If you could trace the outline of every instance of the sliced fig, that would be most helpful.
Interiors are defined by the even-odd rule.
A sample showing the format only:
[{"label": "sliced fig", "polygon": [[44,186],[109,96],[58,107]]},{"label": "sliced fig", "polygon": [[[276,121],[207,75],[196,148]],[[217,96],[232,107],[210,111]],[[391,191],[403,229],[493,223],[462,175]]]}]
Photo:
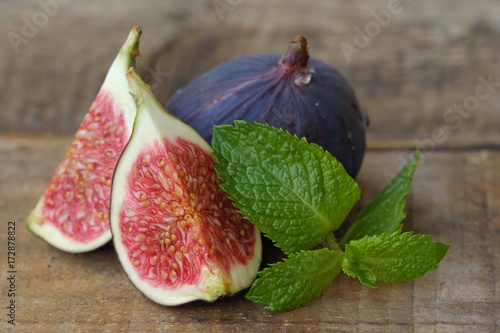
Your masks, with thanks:
[{"label": "sliced fig", "polygon": [[27,220],[28,228],[35,234],[57,248],[69,252],[85,252],[95,249],[112,239],[109,224],[109,210],[112,175],[118,159],[130,136],[136,112],[136,105],[129,93],[128,85],[125,75],[139,52],[138,44],[141,33],[141,28],[135,25],[130,32],[128,37],[111,66],[99,92],[84,118],[63,160],[56,169],[47,187]]},{"label": "sliced fig", "polygon": [[132,94],[137,102],[137,114],[132,135],[118,162],[114,175],[111,199],[110,219],[114,245],[121,263],[132,283],[151,300],[164,305],[176,305],[196,300],[213,301],[223,295],[235,293],[250,286],[255,278],[260,265],[262,248],[259,230],[242,217],[219,186],[219,180],[215,172],[211,147],[195,130],[162,108],[149,89],[132,69],[127,75]]}]

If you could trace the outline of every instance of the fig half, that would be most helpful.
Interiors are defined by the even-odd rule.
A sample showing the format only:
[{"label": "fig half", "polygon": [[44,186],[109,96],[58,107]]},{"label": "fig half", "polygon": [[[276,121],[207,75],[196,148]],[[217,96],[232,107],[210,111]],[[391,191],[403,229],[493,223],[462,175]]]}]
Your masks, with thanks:
[{"label": "fig half", "polygon": [[57,167],[47,187],[27,220],[28,228],[36,235],[40,237],[56,248],[69,252],[84,252],[93,250],[108,242],[111,238],[109,223],[109,212],[111,185],[113,172],[118,159],[130,136],[136,112],[136,106],[133,99],[130,95],[125,75],[139,53],[139,39],[141,32],[140,26],[134,26],[111,66],[97,96],[84,118],[63,160]]},{"label": "fig half", "polygon": [[132,68],[127,75],[132,94],[137,104],[137,115],[131,137],[119,160],[114,174],[111,200],[110,219],[114,245],[123,268],[134,285],[152,301],[165,305],[176,305],[196,300],[212,301],[226,294],[233,294],[249,286],[255,278],[260,265],[262,248],[259,230],[242,217],[219,186],[219,181],[214,169],[211,147],[195,130],[162,108],[149,89]]}]

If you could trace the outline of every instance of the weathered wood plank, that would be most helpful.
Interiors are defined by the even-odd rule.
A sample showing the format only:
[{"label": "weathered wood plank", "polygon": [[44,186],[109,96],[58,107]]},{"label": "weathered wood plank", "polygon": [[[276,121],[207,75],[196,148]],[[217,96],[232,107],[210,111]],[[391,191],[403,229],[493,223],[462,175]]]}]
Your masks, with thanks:
[{"label": "weathered wood plank", "polygon": [[[387,1],[353,1],[337,4],[324,0],[311,4],[306,1],[295,1],[283,10],[283,3],[259,1],[235,3],[219,18],[211,1],[189,3],[169,2],[165,5],[115,1],[108,5],[102,5],[94,1],[61,5],[57,14],[48,21],[28,43],[19,45],[19,53],[15,53],[7,38],[1,39],[0,58],[0,97],[4,103],[0,115],[0,132],[13,131],[70,134],[74,132],[98,89],[106,71],[131,24],[142,24],[144,33],[141,45],[143,56],[138,62],[139,70],[152,84],[159,99],[164,101],[178,88],[200,73],[225,60],[245,54],[283,52],[289,40],[299,32],[309,38],[312,55],[339,69],[355,87],[362,105],[371,118],[370,139],[410,140],[423,145],[433,143],[465,144],[485,138],[498,144],[496,120],[499,116],[500,63],[497,46],[500,41],[497,4],[494,0],[468,1],[402,1],[386,23],[377,26],[374,14],[389,10]],[[6,36],[8,32],[20,33],[23,26],[22,18],[29,18],[41,10],[36,2],[23,5],[4,1],[1,10],[6,14],[0,25],[0,32]],[[347,58],[340,46],[349,44],[360,51]],[[355,28],[363,29],[374,28],[372,36],[359,37]],[[448,130],[444,139],[439,132],[433,133],[437,129]],[[484,86],[490,75],[492,84]]]},{"label": "weathered wood plank", "polygon": [[[500,196],[498,167],[500,160],[500,152],[486,150],[464,151],[436,151],[433,155],[425,156],[416,173],[409,202],[407,227],[421,233],[430,233],[439,240],[453,245],[439,268],[412,284],[393,285],[370,289],[347,277],[340,277],[321,298],[296,311],[282,314],[270,313],[239,296],[209,304],[196,304],[167,308],[152,303],[133,287],[124,274],[111,245],[88,254],[72,255],[56,250],[34,236],[26,229],[24,221],[37,200],[70,141],[70,137],[11,137],[0,137],[0,159],[3,163],[0,178],[0,221],[17,220],[18,272],[18,325],[25,331],[68,331],[125,330],[133,332],[164,330],[188,331],[201,328],[209,332],[227,332],[255,330],[300,332],[315,331],[344,331],[425,332],[460,331],[493,332],[498,326],[500,247]],[[363,192],[362,204],[374,196],[386,183],[386,172],[396,171],[402,160],[409,156],[410,150],[369,150],[358,180]],[[5,249],[1,248],[0,270],[6,271]],[[2,244],[7,237],[4,223],[0,233]],[[6,290],[6,279],[1,279],[0,290]],[[0,327],[7,327],[2,319]]]}]

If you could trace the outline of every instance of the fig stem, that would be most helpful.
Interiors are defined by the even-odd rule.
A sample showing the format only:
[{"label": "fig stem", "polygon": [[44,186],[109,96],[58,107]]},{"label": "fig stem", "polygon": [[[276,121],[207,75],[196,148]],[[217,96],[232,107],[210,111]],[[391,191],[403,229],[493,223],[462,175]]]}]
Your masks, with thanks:
[{"label": "fig stem", "polygon": [[304,70],[307,68],[309,57],[307,42],[306,38],[298,34],[291,42],[286,52],[282,56],[278,63],[286,72],[291,72],[297,70]]}]

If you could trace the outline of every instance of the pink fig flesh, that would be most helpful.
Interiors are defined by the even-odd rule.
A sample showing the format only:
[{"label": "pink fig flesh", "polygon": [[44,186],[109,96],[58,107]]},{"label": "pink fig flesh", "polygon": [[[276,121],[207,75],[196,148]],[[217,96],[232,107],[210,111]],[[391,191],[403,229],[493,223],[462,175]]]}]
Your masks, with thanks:
[{"label": "pink fig flesh", "polygon": [[218,185],[218,179],[214,171],[214,162],[211,156],[195,144],[179,137],[176,141],[165,140],[154,142],[139,153],[129,173],[127,189],[132,194],[124,200],[120,213],[120,226],[123,244],[127,249],[128,257],[133,263],[141,279],[149,281],[152,285],[173,288],[187,284],[197,284],[200,280],[202,267],[215,264],[227,274],[234,263],[248,263],[254,255],[255,234],[253,226],[241,216]]}]

